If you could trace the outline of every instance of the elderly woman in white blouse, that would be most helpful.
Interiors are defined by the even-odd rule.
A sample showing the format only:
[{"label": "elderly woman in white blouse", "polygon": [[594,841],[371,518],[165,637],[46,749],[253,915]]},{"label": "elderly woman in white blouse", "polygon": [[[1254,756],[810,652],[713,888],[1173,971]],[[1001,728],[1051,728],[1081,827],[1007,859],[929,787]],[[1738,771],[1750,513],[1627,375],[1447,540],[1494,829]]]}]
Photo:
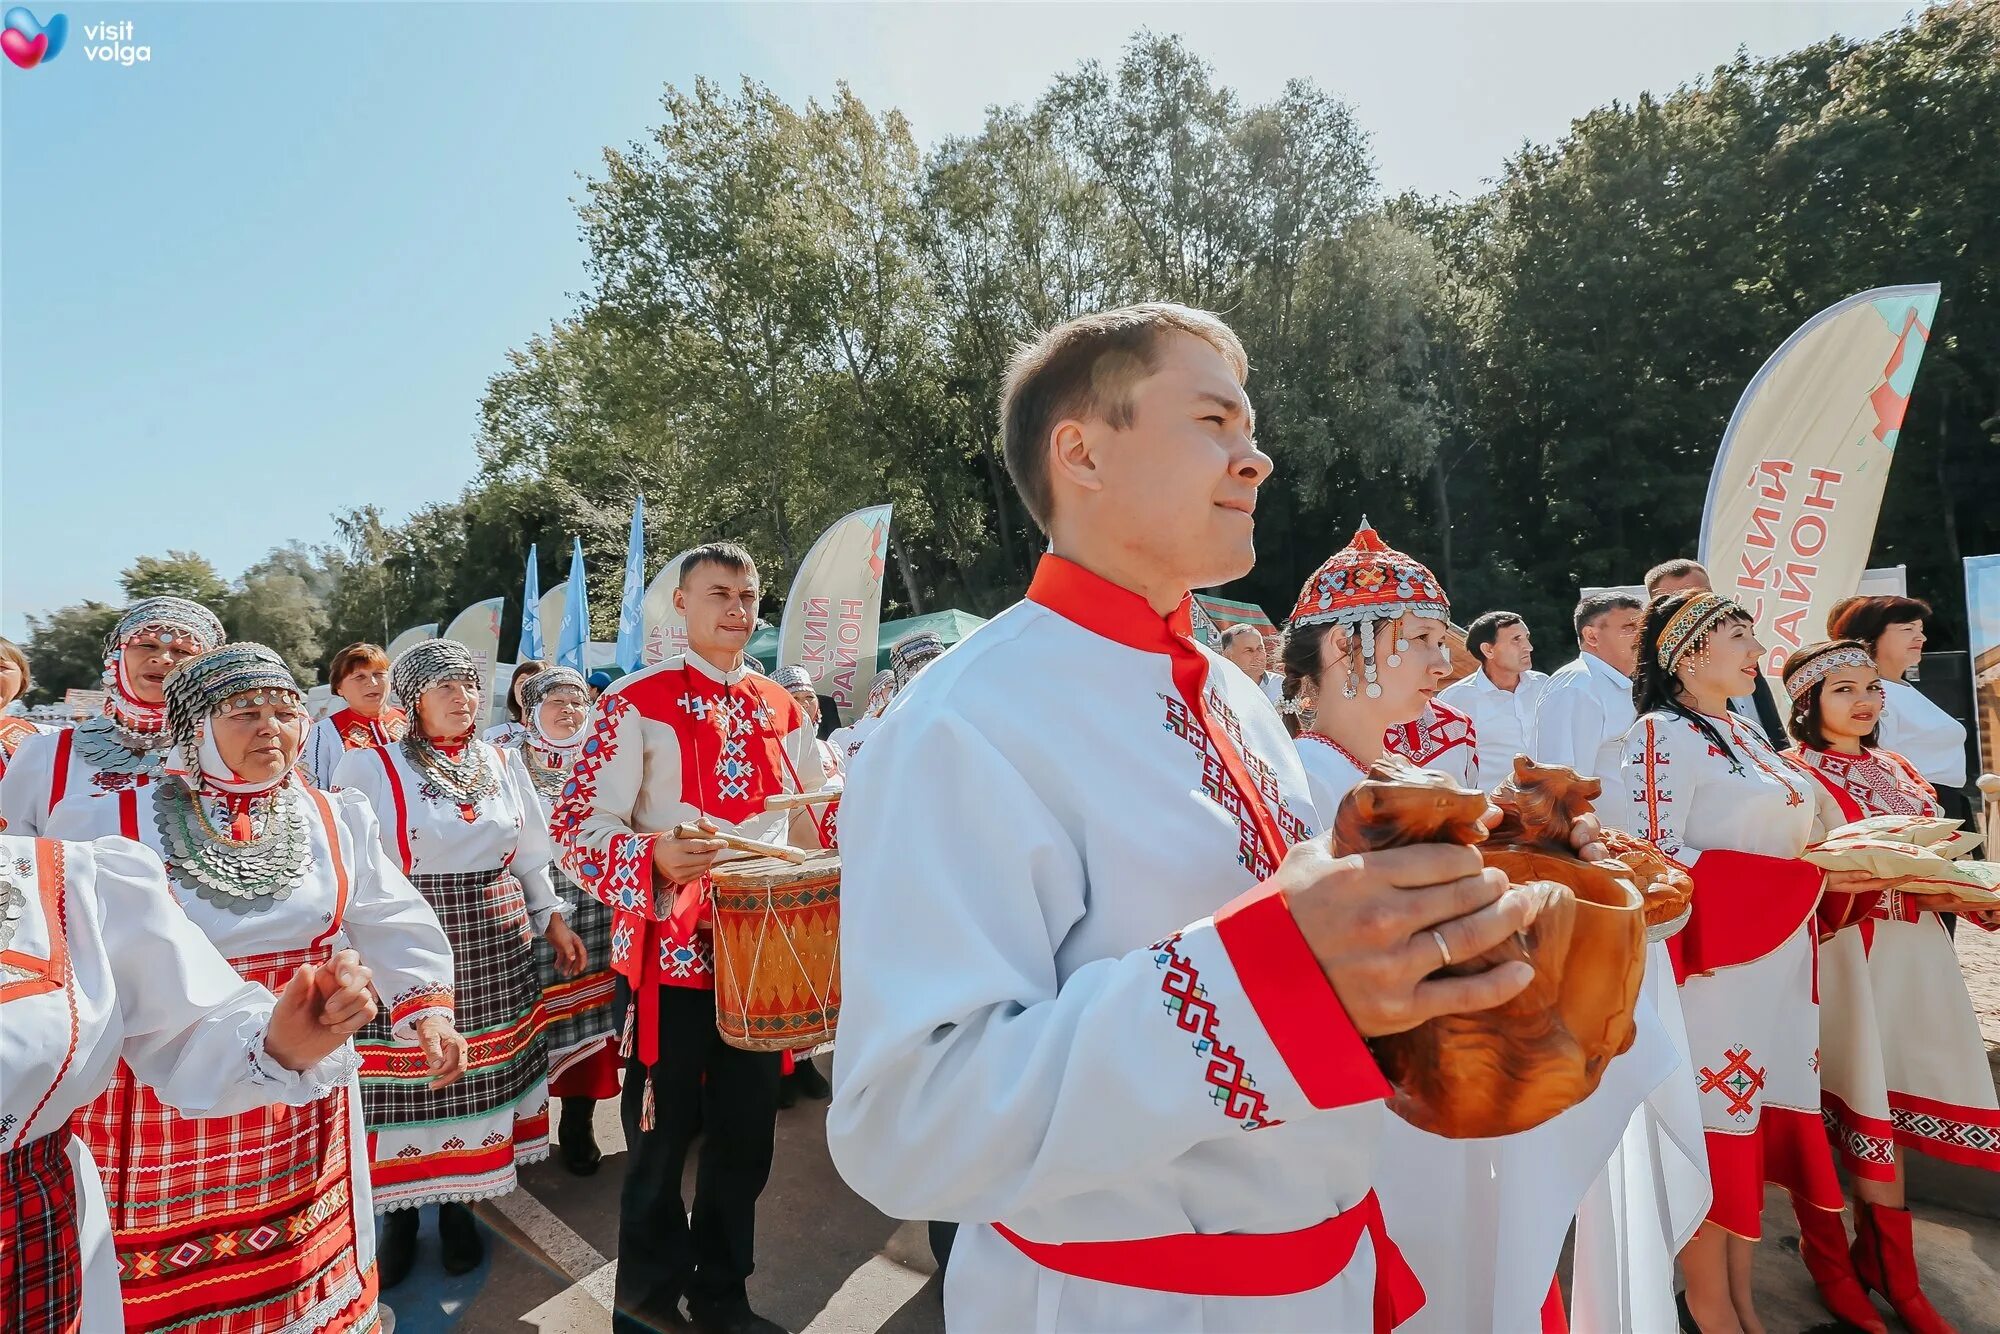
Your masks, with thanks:
[{"label": "elderly woman in white blouse", "polygon": [[[468,649],[450,640],[429,640],[408,649],[391,668],[392,687],[411,710],[411,726],[399,744],[347,752],[335,771],[336,786],[361,791],[375,810],[384,849],[436,912],[452,947],[456,1023],[472,1047],[465,1075],[449,1088],[437,1088],[381,1019],[361,1036],[363,1104],[373,1152],[371,1183],[375,1207],[384,1214],[378,1253],[381,1287],[390,1288],[407,1275],[414,1259],[417,1207],[437,1202],[443,1266],[451,1274],[471,1271],[485,1251],[467,1205],[515,1189],[518,1167],[548,1156],[549,1060],[532,937],[544,934],[566,976],[581,971],[587,952],[566,922],[548,870],[555,856],[545,810],[518,752],[501,752],[474,734],[481,713],[483,672]],[[422,999],[389,997],[392,1016]]]}]

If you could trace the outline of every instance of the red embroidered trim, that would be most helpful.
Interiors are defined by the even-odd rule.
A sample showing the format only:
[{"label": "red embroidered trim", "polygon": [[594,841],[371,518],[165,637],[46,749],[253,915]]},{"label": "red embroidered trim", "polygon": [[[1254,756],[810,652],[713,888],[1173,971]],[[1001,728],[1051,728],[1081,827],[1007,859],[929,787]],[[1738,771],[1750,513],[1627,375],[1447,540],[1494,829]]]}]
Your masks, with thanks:
[{"label": "red embroidered trim", "polygon": [[1332,748],[1359,772],[1365,775],[1370,767],[1339,742],[1323,734],[1308,730],[1300,733],[1298,739],[1311,741]]},{"label": "red embroidered trim", "polygon": [[1255,1130],[1283,1124],[1282,1120],[1268,1116],[1268,1100],[1248,1074],[1242,1057],[1218,1036],[1218,1017],[1215,1005],[1208,998],[1195,965],[1177,950],[1178,935],[1167,938],[1155,947],[1155,965],[1165,970],[1160,985],[1179,1029],[1193,1035],[1194,1052],[1208,1060],[1204,1079],[1215,1088],[1210,1097],[1245,1130]]},{"label": "red embroidered trim", "polygon": [[432,984],[411,989],[398,997],[392,1004],[390,1026],[394,1028],[419,1011],[435,1009],[454,1010],[454,999],[451,987]]}]

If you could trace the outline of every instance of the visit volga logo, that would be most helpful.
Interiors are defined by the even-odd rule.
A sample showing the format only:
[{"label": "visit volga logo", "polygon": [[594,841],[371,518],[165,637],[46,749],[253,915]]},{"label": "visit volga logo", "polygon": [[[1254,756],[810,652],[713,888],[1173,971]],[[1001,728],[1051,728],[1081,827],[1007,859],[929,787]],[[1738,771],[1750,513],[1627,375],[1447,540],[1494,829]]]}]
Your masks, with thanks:
[{"label": "visit volga logo", "polygon": [[7,11],[0,27],[0,49],[18,68],[29,69],[53,60],[64,47],[68,31],[68,23],[65,14],[54,14],[46,25],[41,24],[32,12],[24,7],[14,7]]},{"label": "visit volga logo", "polygon": [[[63,49],[70,29],[66,15],[54,14],[46,24],[39,22],[31,11],[24,7],[9,8],[0,24],[0,48],[13,63],[24,70],[51,62]],[[81,25],[82,53],[88,62],[130,66],[152,60],[152,47],[135,42],[135,25],[131,20],[99,22]]]}]

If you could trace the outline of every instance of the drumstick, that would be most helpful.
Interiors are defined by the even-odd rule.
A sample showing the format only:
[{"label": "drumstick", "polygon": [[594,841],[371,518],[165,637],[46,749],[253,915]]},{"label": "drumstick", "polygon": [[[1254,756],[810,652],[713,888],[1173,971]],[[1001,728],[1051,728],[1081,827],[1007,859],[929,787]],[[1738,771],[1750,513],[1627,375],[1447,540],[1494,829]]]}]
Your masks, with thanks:
[{"label": "drumstick", "polygon": [[839,800],[843,794],[842,789],[836,788],[807,793],[784,793],[768,797],[764,807],[767,812],[800,808]]},{"label": "drumstick", "polygon": [[682,839],[711,839],[722,843],[729,848],[795,863],[804,863],[813,855],[808,851],[785,845],[746,838],[724,832],[705,829],[695,824],[681,823],[674,828],[674,837]]}]

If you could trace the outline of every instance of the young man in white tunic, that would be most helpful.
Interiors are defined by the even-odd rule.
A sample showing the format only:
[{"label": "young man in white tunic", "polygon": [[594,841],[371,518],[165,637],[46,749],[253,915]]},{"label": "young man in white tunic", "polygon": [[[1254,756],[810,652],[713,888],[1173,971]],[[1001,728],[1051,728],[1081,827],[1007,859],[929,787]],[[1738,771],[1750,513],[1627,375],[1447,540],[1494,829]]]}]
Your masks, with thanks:
[{"label": "young man in white tunic", "polygon": [[1387,1233],[1371,1186],[1388,1088],[1364,1041],[1440,1014],[1495,1005],[1527,983],[1526,965],[1433,980],[1442,953],[1465,958],[1520,926],[1523,908],[1469,849],[1429,846],[1338,860],[1311,834],[1314,810],[1292,745],[1256,682],[1192,639],[1189,589],[1238,579],[1254,564],[1253,511],[1272,461],[1255,447],[1241,343],[1212,315],[1150,304],[1087,316],[1055,329],[1015,357],[1001,404],[1006,458],[1019,493],[1052,542],[1024,602],[982,627],[900,695],[856,761],[843,816],[843,1011],[828,1131],[834,1160],[848,1183],[890,1215],[962,1222],[944,1284],[947,1323],[966,1330],[1390,1330],[1422,1305],[1422,1290]]}]

